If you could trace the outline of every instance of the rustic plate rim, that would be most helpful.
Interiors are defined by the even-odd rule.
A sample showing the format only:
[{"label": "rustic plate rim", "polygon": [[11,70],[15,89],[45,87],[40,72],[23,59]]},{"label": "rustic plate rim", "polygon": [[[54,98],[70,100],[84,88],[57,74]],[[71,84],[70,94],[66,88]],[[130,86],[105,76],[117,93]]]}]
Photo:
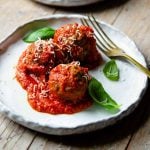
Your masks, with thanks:
[{"label": "rustic plate rim", "polygon": [[[123,111],[118,114],[117,115],[105,120],[105,119],[102,120],[97,122],[91,123],[90,124],[78,126],[71,128],[52,127],[48,125],[42,125],[35,122],[32,122],[24,119],[24,118],[13,112],[6,106],[0,101],[0,112],[2,113],[9,118],[16,122],[17,122],[22,125],[37,131],[47,133],[49,134],[62,135],[77,134],[92,131],[97,129],[101,129],[116,122],[129,114],[136,108],[139,103],[141,99],[141,98],[145,92],[148,84],[148,78],[146,78],[145,83],[145,85],[141,91],[140,95],[137,101],[129,107],[124,111]],[[1,47],[5,41],[9,40],[10,35],[11,36],[21,28],[25,26],[29,23],[31,23],[38,20],[45,20],[55,18],[60,18],[64,17],[71,18],[83,18],[81,17],[87,18],[86,16],[73,14],[71,15],[66,15],[58,14],[56,15],[52,15],[44,17],[41,17],[37,19],[35,19],[29,22],[24,24],[21,26],[17,28],[11,33],[10,33],[8,37],[1,41],[0,46]],[[102,21],[99,21],[100,24],[103,24],[123,34],[128,38],[125,34],[114,27]],[[101,124],[101,127],[96,127],[95,124]],[[88,127],[88,130],[84,130],[86,125],[87,129]],[[135,45],[136,45],[134,41],[130,39]],[[141,53],[140,51],[140,54],[144,57]],[[145,63],[146,65],[146,62],[144,58]],[[44,132],[43,129],[43,128],[45,128]],[[103,121],[103,125],[102,123]]]}]

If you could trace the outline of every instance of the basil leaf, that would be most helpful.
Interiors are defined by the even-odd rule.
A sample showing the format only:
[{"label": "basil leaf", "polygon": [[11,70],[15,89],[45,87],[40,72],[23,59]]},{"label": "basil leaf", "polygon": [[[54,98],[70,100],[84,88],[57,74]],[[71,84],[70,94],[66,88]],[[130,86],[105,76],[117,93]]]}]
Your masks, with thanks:
[{"label": "basil leaf", "polygon": [[113,60],[111,60],[108,62],[106,64],[103,70],[104,75],[109,79],[112,80],[116,81],[119,80],[119,70],[115,61],[116,60],[111,59]]},{"label": "basil leaf", "polygon": [[120,105],[117,104],[104,89],[102,85],[99,81],[94,78],[92,78],[89,83],[88,90],[90,95],[94,101],[103,107],[109,110],[118,110],[120,106]]},{"label": "basil leaf", "polygon": [[40,38],[41,39],[48,39],[53,37],[55,32],[55,30],[49,27],[45,27],[40,29],[39,29],[30,33],[26,35],[23,39],[24,42],[31,43],[36,41]]}]

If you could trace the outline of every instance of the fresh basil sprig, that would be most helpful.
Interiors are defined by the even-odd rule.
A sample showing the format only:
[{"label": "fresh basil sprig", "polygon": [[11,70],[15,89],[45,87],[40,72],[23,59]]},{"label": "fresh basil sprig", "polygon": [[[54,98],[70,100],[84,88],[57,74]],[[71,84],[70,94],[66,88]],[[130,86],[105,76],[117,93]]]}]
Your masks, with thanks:
[{"label": "fresh basil sprig", "polygon": [[24,42],[31,43],[36,41],[40,38],[41,39],[48,39],[53,37],[55,32],[55,30],[49,27],[43,27],[45,28],[41,28],[26,35],[23,39]]},{"label": "fresh basil sprig", "polygon": [[111,80],[115,81],[119,80],[119,70],[116,63],[114,59],[113,59],[108,62],[106,64],[103,69],[103,72],[106,77]]},{"label": "fresh basil sprig", "polygon": [[120,105],[117,104],[104,89],[102,85],[99,81],[94,78],[92,78],[89,83],[88,90],[90,95],[94,101],[103,107],[109,110],[119,110]]}]

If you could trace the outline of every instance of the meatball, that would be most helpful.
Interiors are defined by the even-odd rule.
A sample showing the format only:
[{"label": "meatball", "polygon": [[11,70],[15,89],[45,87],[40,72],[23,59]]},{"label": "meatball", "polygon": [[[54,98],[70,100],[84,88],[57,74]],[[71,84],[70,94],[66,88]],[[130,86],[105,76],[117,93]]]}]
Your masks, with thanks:
[{"label": "meatball", "polygon": [[50,73],[49,80],[49,85],[50,93],[53,94],[54,94],[60,97],[64,100],[69,101],[71,101],[75,103],[80,100],[85,96],[87,89],[88,85],[88,81],[89,81],[91,77],[90,76],[88,73],[88,68],[80,67],[79,62],[73,62],[69,64],[61,64],[52,69]]},{"label": "meatball", "polygon": [[94,37],[94,33],[93,29],[87,26],[76,24],[78,23],[73,23],[75,24],[68,24],[63,26],[56,30],[56,31],[54,35],[54,42],[60,45],[64,52],[65,50],[69,52],[74,61],[80,61],[82,65],[84,65],[90,68],[94,68],[95,66],[99,65],[102,59],[100,54],[97,50],[96,45],[96,41]]},{"label": "meatball", "polygon": [[51,69],[59,64],[65,64],[69,63],[73,61],[80,61],[81,65],[84,66],[88,67],[90,69],[96,67],[101,62],[101,58],[96,48],[96,42],[93,36],[93,30],[89,27],[81,25],[75,23],[73,24],[68,24],[57,29],[54,35],[54,39],[44,40],[39,40],[29,45],[20,58],[20,60],[18,66],[25,70],[25,72],[33,73],[34,74],[45,73],[49,74],[49,72]]},{"label": "meatball", "polygon": [[53,54],[54,48],[51,46],[50,45],[51,41],[48,41],[40,40],[36,42],[29,45],[26,50],[25,50],[20,58],[21,61],[19,62],[22,63],[17,65],[21,65],[19,66],[24,67],[24,70],[31,73],[40,73],[38,72],[42,73],[45,72],[46,68],[46,66],[51,65],[53,68],[54,56],[54,52]]}]

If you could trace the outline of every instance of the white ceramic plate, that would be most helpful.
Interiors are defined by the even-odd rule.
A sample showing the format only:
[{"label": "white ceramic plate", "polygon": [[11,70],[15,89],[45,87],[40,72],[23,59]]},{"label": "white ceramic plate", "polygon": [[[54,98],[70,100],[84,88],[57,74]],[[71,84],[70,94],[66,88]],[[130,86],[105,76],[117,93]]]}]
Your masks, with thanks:
[{"label": "white ceramic plate", "polygon": [[[89,72],[100,81],[101,81],[106,91],[115,99],[117,103],[121,104],[120,111],[114,114],[104,109],[97,105],[94,105],[88,109],[84,111],[75,114],[69,115],[54,115],[42,113],[36,111],[31,108],[27,101],[27,96],[25,91],[21,87],[14,77],[15,77],[15,67],[17,63],[19,57],[28,45],[22,41],[23,36],[29,31],[36,28],[43,27],[49,25],[56,29],[64,24],[76,22],[80,23],[80,18],[84,16],[76,15],[53,15],[37,20],[35,20],[20,27],[12,33],[10,35],[7,39],[0,43],[0,71],[1,69],[0,78],[0,111],[11,119],[18,123],[23,125],[34,130],[49,134],[62,135],[82,133],[100,129],[117,122],[118,120],[132,112],[136,107],[139,103],[146,88],[147,82],[147,77],[134,66],[126,61],[121,60],[117,60],[117,63],[120,70],[120,78],[118,82],[114,82],[109,80],[103,75],[102,70],[103,66],[100,66],[96,69]],[[143,56],[139,51],[133,41],[129,39],[126,35],[122,33],[113,27],[103,22],[99,22],[102,27],[114,41],[130,55],[141,63],[146,66],[145,60]],[[103,60],[106,60],[105,56]]]},{"label": "white ceramic plate", "polygon": [[81,6],[90,4],[95,3],[99,1],[104,1],[102,0],[32,0],[35,1],[45,4],[55,6],[59,6],[63,7],[61,6],[66,7],[77,6]]}]

